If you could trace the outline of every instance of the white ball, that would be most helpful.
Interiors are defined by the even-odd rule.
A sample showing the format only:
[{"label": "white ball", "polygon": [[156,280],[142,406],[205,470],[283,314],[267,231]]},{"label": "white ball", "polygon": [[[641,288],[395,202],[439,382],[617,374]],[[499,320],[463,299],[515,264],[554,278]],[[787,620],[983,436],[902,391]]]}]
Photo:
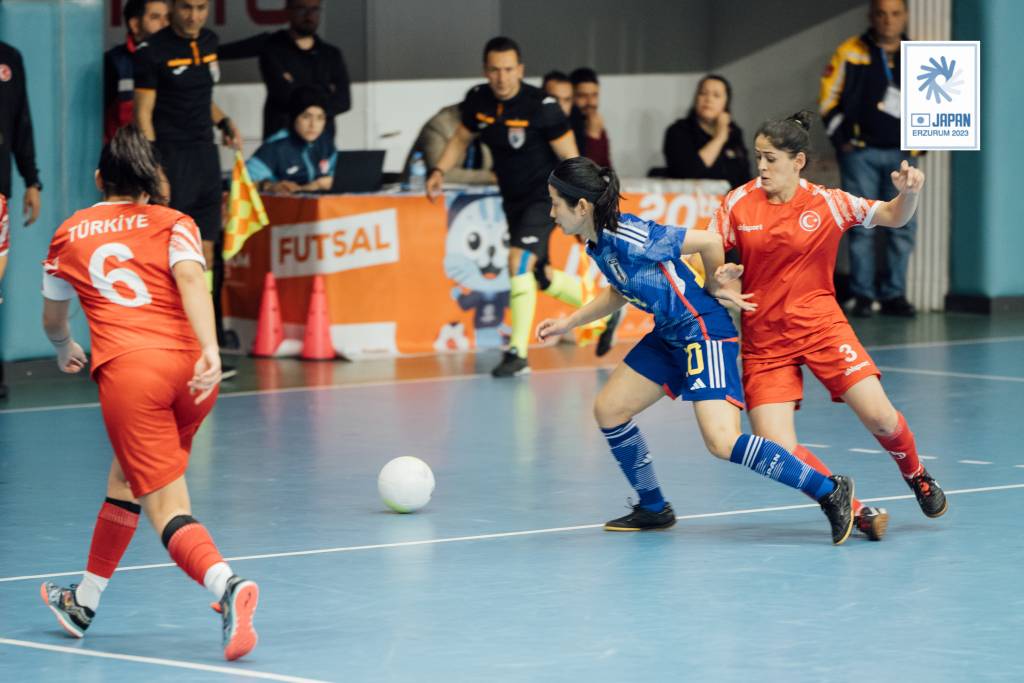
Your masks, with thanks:
[{"label": "white ball", "polygon": [[389,461],[382,469],[378,477],[378,489],[383,502],[395,512],[408,513],[418,510],[429,502],[435,486],[435,479],[429,466],[421,459],[410,456],[402,456]]}]

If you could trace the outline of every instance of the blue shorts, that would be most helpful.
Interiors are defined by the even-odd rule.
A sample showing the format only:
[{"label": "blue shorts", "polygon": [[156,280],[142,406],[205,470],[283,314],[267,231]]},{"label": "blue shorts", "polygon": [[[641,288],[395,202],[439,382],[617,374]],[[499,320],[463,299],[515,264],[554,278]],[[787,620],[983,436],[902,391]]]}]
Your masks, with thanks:
[{"label": "blue shorts", "polygon": [[627,355],[623,361],[634,371],[661,386],[672,399],[679,397],[687,401],[726,400],[742,409],[744,405],[742,383],[738,366],[739,346],[738,341],[706,340],[696,341],[677,346],[667,343],[657,332],[649,332]]}]

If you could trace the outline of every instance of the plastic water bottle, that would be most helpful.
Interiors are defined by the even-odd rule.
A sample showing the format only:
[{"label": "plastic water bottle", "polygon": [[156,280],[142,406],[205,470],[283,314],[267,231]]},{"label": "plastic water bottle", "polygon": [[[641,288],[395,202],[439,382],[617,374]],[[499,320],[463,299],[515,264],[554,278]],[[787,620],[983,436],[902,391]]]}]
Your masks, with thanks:
[{"label": "plastic water bottle", "polygon": [[425,188],[427,172],[426,164],[422,152],[415,152],[410,163],[409,171],[408,188],[410,192],[416,192],[420,193],[425,192]]}]

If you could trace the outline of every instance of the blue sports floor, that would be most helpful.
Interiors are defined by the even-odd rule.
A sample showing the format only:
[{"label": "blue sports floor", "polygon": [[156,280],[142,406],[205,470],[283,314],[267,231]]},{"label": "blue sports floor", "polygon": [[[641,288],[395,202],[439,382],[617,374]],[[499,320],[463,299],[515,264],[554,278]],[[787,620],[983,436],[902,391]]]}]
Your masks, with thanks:
[{"label": "blue sports floor", "polygon": [[[905,412],[929,468],[950,496],[950,511],[937,521],[924,518],[891,460],[849,412],[810,380],[797,424],[802,439],[836,471],[854,476],[858,495],[890,510],[889,535],[879,544],[856,534],[842,547],[831,547],[827,523],[817,506],[790,489],[705,453],[689,405],[664,400],[638,419],[650,443],[661,485],[681,518],[671,531],[640,534],[603,532],[600,523],[623,513],[630,491],[593,423],[589,407],[609,368],[592,366],[591,351],[560,348],[537,351],[539,371],[522,379],[497,381],[485,375],[493,355],[439,362],[436,375],[407,379],[392,364],[377,382],[339,382],[328,368],[325,385],[225,393],[196,440],[189,476],[194,515],[206,524],[235,572],[260,582],[259,646],[236,664],[222,661],[218,616],[209,609],[209,595],[173,566],[149,524],[142,523],[84,641],[67,638],[39,597],[39,582],[55,576],[66,585],[81,576],[111,454],[98,409],[89,399],[69,406],[61,384],[87,394],[89,384],[72,378],[38,378],[49,388],[50,406],[0,408],[0,681],[788,681],[1024,681],[1024,600],[1022,596],[1024,481],[1024,320],[1000,326],[934,316],[904,335],[877,326],[864,335],[892,399]],[[386,513],[376,494],[376,473],[388,459],[407,453],[430,463],[438,480],[433,502],[419,514]]]}]

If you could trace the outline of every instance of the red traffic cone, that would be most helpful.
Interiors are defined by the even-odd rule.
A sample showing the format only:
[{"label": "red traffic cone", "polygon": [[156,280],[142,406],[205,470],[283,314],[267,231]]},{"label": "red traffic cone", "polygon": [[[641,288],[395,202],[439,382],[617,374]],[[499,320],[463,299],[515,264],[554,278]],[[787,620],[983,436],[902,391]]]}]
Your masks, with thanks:
[{"label": "red traffic cone", "polygon": [[284,332],[275,279],[272,273],[268,272],[265,278],[255,339],[251,352],[251,356],[262,357],[273,357],[284,339]]},{"label": "red traffic cone", "polygon": [[307,360],[333,360],[336,356],[330,333],[330,325],[324,279],[322,275],[316,275],[314,279],[308,312],[301,358]]}]

